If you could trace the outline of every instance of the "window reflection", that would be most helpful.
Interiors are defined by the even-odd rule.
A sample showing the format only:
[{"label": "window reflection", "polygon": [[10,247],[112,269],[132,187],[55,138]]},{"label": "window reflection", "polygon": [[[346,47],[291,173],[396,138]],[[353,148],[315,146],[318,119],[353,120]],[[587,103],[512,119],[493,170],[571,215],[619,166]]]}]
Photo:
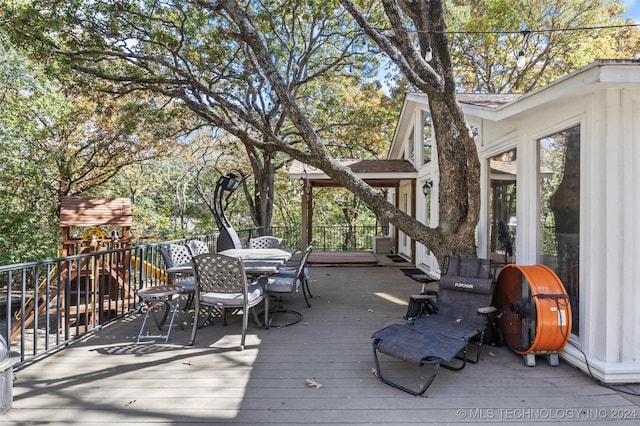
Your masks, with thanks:
[{"label": "window reflection", "polygon": [[550,267],[559,277],[565,286],[570,299],[573,317],[573,333],[579,334],[579,231],[580,209],[580,126],[574,127],[539,140],[539,157],[540,233],[540,262]]},{"label": "window reflection", "polygon": [[490,251],[499,256],[504,263],[513,263],[515,254],[516,222],[516,192],[517,170],[517,154],[515,149],[502,153],[490,159],[491,186],[490,197]]}]

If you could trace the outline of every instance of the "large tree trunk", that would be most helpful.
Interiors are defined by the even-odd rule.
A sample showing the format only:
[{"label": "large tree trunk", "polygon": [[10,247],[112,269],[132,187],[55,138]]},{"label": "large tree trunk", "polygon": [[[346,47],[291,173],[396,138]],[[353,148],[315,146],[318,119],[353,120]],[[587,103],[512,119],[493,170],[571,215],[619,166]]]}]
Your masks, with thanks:
[{"label": "large tree trunk", "polygon": [[[382,0],[384,12],[393,31],[390,37],[373,26],[351,0],[340,0],[341,4],[352,14],[360,26],[394,62],[413,85],[428,95],[430,111],[432,115],[438,159],[439,177],[439,224],[435,230],[426,230],[415,221],[404,217],[396,211],[387,216],[390,221],[408,235],[427,246],[439,260],[450,254],[475,255],[475,232],[480,210],[480,165],[474,140],[462,110],[456,100],[455,82],[446,33],[442,0],[419,1],[401,0]],[[432,58],[428,63],[424,58],[428,49],[432,50]],[[378,215],[383,206],[373,206],[367,202]],[[412,29],[417,28],[418,49],[415,46],[416,32]]]},{"label": "large tree trunk", "polygon": [[[475,255],[474,231],[479,215],[479,163],[473,137],[455,97],[455,85],[445,29],[443,2],[439,0],[423,1],[383,0],[385,12],[395,34],[390,38],[379,32],[349,0],[341,0],[342,5],[351,13],[362,28],[396,63],[414,85],[428,94],[434,120],[440,171],[440,225],[434,230],[405,213],[382,197],[371,187],[333,159],[288,87],[284,76],[278,70],[268,49],[246,10],[233,0],[221,0],[220,4],[238,27],[239,36],[255,56],[255,62],[269,81],[274,93],[285,109],[289,118],[309,148],[309,152],[303,152],[276,138],[270,140],[278,149],[303,162],[318,168],[364,201],[381,219],[392,223],[412,238],[422,243],[430,249],[439,261],[447,254]],[[416,52],[407,21],[418,27],[421,52]],[[433,47],[434,58],[430,64],[423,57],[428,46]]]},{"label": "large tree trunk", "polygon": [[[270,154],[279,151],[318,168],[364,201],[383,221],[392,223],[413,239],[426,245],[441,260],[445,254],[472,254],[475,250],[474,232],[479,214],[479,164],[472,136],[455,97],[455,86],[444,18],[443,0],[386,0],[366,2],[368,8],[364,13],[350,0],[339,0],[365,34],[396,64],[414,88],[428,95],[434,122],[439,171],[440,224],[436,229],[431,229],[387,201],[372,188],[335,161],[307,115],[311,113],[301,96],[310,81],[338,75],[352,64],[358,49],[347,42],[353,34],[350,22],[342,21],[343,15],[325,2],[309,11],[310,16],[317,13],[339,24],[332,29],[312,28],[313,37],[338,43],[328,56],[316,55],[317,45],[305,52],[301,31],[298,20],[269,22],[271,16],[265,4],[233,0],[197,0],[159,8],[134,8],[127,4],[100,3],[102,12],[95,14],[82,2],[63,2],[67,7],[48,9],[41,15],[37,1],[14,21],[21,31],[34,31],[32,40],[40,51],[60,55],[78,72],[89,76],[93,88],[104,80],[103,90],[127,92],[145,91],[182,101],[195,114],[210,126],[221,128],[239,138],[249,149],[264,151],[264,163],[259,167],[260,154],[251,159],[260,181],[254,214],[257,225],[270,225],[272,206],[273,174]],[[287,7],[298,8],[302,4],[284,2],[278,10],[288,16]],[[67,24],[79,16],[86,16],[88,23]],[[433,58],[427,62],[424,57],[429,48],[433,50]],[[136,46],[128,46],[127,40],[137,40]],[[144,27],[148,24],[158,27],[152,31]],[[200,40],[201,34],[208,34],[210,39]],[[335,32],[347,37],[332,38]]]},{"label": "large tree trunk", "polygon": [[245,184],[245,197],[248,203],[252,219],[255,227],[260,229],[263,235],[271,235],[272,229],[274,192],[275,170],[274,160],[275,158],[275,151],[256,148],[249,140],[245,139],[241,141],[244,143],[252,169],[253,180],[253,193]]}]

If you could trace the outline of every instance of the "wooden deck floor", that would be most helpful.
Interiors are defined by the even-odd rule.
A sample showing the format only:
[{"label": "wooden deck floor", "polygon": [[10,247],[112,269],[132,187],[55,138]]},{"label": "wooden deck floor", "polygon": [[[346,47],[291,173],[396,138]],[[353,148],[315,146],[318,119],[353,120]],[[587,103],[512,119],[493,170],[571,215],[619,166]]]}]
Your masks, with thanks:
[{"label": "wooden deck floor", "polygon": [[[312,309],[305,308],[302,296],[287,304],[304,314],[304,321],[291,327],[264,329],[249,327],[246,351],[238,352],[240,324],[236,318],[226,327],[218,324],[200,330],[194,347],[186,346],[190,329],[174,330],[168,344],[154,342],[134,343],[142,319],[137,314],[104,328],[96,334],[36,363],[16,371],[13,408],[0,417],[0,422],[15,424],[117,424],[294,424],[364,424],[529,423],[534,422],[601,423],[626,415],[637,424],[640,413],[640,398],[623,394],[596,384],[584,373],[564,363],[557,367],[549,367],[541,357],[536,367],[525,367],[520,357],[505,348],[488,348],[479,364],[469,365],[459,373],[441,369],[425,397],[416,398],[381,383],[371,372],[374,367],[370,335],[386,323],[399,319],[405,311],[408,295],[417,292],[419,286],[392,266],[360,267],[315,267],[311,269],[314,298]],[[428,369],[388,359],[384,362],[391,376],[406,375],[416,377],[416,384]],[[308,387],[307,379],[312,379],[322,387]],[[640,385],[624,387],[639,392]],[[181,319],[190,322],[188,314]]]}]

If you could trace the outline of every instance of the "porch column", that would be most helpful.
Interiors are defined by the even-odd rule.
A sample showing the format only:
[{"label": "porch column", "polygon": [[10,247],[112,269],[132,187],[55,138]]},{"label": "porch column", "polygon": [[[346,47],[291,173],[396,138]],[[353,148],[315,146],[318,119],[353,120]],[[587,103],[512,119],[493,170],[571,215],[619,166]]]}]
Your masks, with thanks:
[{"label": "porch column", "polygon": [[[417,218],[416,214],[417,212],[416,203],[417,205],[416,189],[417,191],[416,184],[416,179],[412,179],[411,182],[411,215],[413,218]],[[416,262],[416,243],[415,239],[411,238],[411,262],[415,264]]]},{"label": "porch column", "polygon": [[313,184],[308,180],[303,180],[304,183],[303,188],[302,197],[301,228],[301,242],[302,246],[299,248],[302,250],[308,246],[312,239],[313,233],[312,227],[313,219]]},{"label": "porch column", "polygon": [[[399,253],[399,231],[398,227],[394,225],[393,227],[394,233],[393,239],[394,253],[397,254]],[[400,186],[396,184],[395,191],[395,206],[398,207],[400,206]]]}]

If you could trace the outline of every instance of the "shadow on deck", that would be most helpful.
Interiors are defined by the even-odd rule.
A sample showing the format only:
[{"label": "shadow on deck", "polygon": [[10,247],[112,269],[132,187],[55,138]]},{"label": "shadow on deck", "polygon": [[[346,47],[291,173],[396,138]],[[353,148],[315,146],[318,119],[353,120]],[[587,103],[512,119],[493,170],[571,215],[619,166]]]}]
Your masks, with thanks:
[{"label": "shadow on deck", "polygon": [[[235,316],[225,328],[218,322],[199,331],[195,347],[186,346],[189,339],[191,316],[183,312],[180,318],[185,328],[173,330],[168,344],[153,342],[134,344],[141,322],[141,315],[133,314],[51,356],[16,371],[13,409],[0,417],[0,422],[27,424],[43,422],[69,423],[244,424],[380,424],[507,423],[603,421],[626,414],[633,423],[640,415],[640,399],[597,385],[584,373],[562,362],[559,367],[550,367],[541,358],[536,367],[525,367],[521,358],[505,348],[487,348],[479,364],[469,365],[461,372],[441,371],[423,398],[417,398],[380,383],[373,373],[371,334],[385,324],[399,320],[406,311],[409,294],[419,291],[419,284],[406,277],[394,266],[350,266],[331,268],[312,266],[311,271],[312,308],[306,308],[302,296],[285,302],[304,315],[303,321],[291,327],[265,329],[249,326],[245,351],[236,351],[240,341],[240,318]],[[419,368],[397,360],[385,359],[388,375],[422,382],[428,367]],[[626,389],[640,390],[640,386],[627,386]]]},{"label": "shadow on deck", "polygon": [[406,266],[412,263],[401,256],[392,254],[376,254],[370,251],[331,252],[313,251],[309,258],[309,265],[326,266],[384,266],[401,265]]}]

